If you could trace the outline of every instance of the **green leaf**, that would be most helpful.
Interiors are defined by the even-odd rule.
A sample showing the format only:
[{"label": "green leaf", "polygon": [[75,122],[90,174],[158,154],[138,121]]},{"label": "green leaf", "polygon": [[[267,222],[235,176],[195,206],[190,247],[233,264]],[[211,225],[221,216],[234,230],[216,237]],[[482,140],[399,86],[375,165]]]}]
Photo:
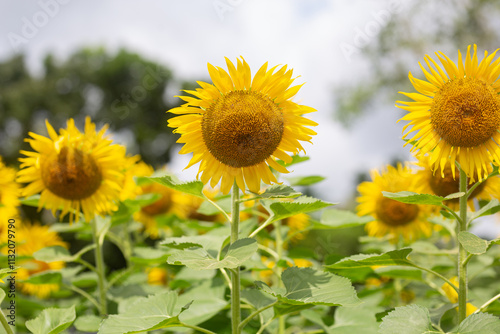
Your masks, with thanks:
[{"label": "green leaf", "polygon": [[325,177],[315,175],[313,176],[308,176],[290,177],[285,179],[287,179],[291,186],[307,186],[315,184],[325,180]]},{"label": "green leaf", "polygon": [[385,277],[396,278],[422,281],[422,273],[420,270],[406,267],[394,266],[390,266],[388,267],[384,267],[376,268],[375,271],[378,275]]},{"label": "green leaf", "polygon": [[228,252],[222,260],[218,260],[212,256],[204,249],[198,248],[193,250],[189,249],[173,253],[167,260],[168,264],[182,265],[186,265],[188,268],[200,270],[205,270],[225,268],[235,268],[239,266],[248,259],[256,252],[258,247],[255,239],[247,238],[238,240],[229,246]]},{"label": "green leaf", "polygon": [[176,311],[177,295],[174,291],[170,291],[146,297],[141,297],[136,299],[132,307],[130,307],[124,312],[117,315],[111,315],[101,323],[98,334],[132,334],[145,332],[163,328],[175,327],[180,326],[178,316],[184,310]]},{"label": "green leaf", "polygon": [[61,332],[70,327],[73,322],[74,322],[76,317],[75,307],[74,305],[68,308],[59,308],[61,309],[51,308],[45,309],[34,319],[26,321],[26,326],[32,333],[37,334],[56,334]]},{"label": "green leaf", "polygon": [[282,302],[289,304],[302,305],[306,304],[335,306],[333,305],[354,306],[360,303],[355,290],[350,281],[346,278],[326,272],[318,271],[312,268],[304,268],[292,267],[285,270],[282,274],[281,278],[285,287],[286,291],[275,291],[262,282],[256,282],[257,286],[263,291],[276,297]]},{"label": "green leaf", "polygon": [[292,161],[290,163],[286,164],[281,160],[277,160],[277,164],[278,162],[280,165],[288,167],[295,164],[303,162],[308,161],[310,158],[306,156],[293,155],[292,157]]},{"label": "green leaf", "polygon": [[[12,272],[15,272],[16,269],[20,267],[15,267],[13,266],[9,268],[4,268],[0,269],[0,280],[2,280],[6,278],[6,277],[11,275]],[[1,303],[1,299],[0,301]]]},{"label": "green leaf", "polygon": [[192,325],[197,325],[208,320],[227,307],[228,303],[225,298],[226,290],[225,282],[221,279],[205,279],[198,285],[184,292],[178,297],[178,305],[184,305],[192,302],[189,308],[178,317],[184,323]]},{"label": "green leaf", "polygon": [[484,240],[473,234],[469,232],[465,231],[459,233],[458,238],[459,241],[465,249],[466,250],[470,253],[478,255],[486,252],[488,247],[488,241]]},{"label": "green leaf", "polygon": [[326,268],[339,269],[343,269],[358,268],[376,266],[391,266],[395,265],[410,266],[415,266],[411,261],[407,259],[408,254],[413,250],[410,248],[401,248],[403,249],[390,251],[382,254],[360,254],[351,256],[343,259],[333,264],[325,266]]},{"label": "green leaf", "polygon": [[383,196],[404,203],[411,204],[432,205],[436,205],[440,206],[444,200],[448,199],[447,198],[439,196],[428,194],[419,194],[412,192],[407,191],[403,191],[395,193],[382,191]]},{"label": "green leaf", "polygon": [[379,334],[416,334],[439,333],[439,331],[435,331],[432,326],[429,312],[427,308],[414,304],[397,308],[382,319],[382,323],[380,325]]},{"label": "green leaf", "polygon": [[459,326],[457,331],[451,333],[458,334],[500,334],[500,320],[499,318],[487,313],[476,313],[469,316],[461,322]]},{"label": "green leaf", "polygon": [[82,315],[84,316],[79,316],[74,323],[75,328],[80,331],[85,332],[97,332],[100,324],[103,319],[101,317],[94,315]]},{"label": "green leaf", "polygon": [[25,283],[38,284],[60,284],[62,280],[62,276],[60,272],[50,271],[46,271],[44,272],[38,273],[31,276],[27,279],[22,281]]},{"label": "green leaf", "polygon": [[32,254],[36,261],[37,260],[49,263],[50,262],[58,261],[69,262],[74,261],[75,257],[71,255],[69,251],[65,248],[61,246],[49,246],[51,247],[46,247],[39,250]]},{"label": "green leaf", "polygon": [[470,217],[469,222],[480,217],[494,214],[500,211],[500,202],[496,199],[492,199],[492,200],[488,202],[485,206],[481,207],[481,209],[477,211],[472,213]]},{"label": "green leaf", "polygon": [[161,177],[150,177],[149,179],[156,182],[175,190],[192,195],[197,197],[204,198],[203,192],[203,183],[200,181],[188,181],[190,182],[181,181],[174,175],[165,175]]},{"label": "green leaf", "polygon": [[38,194],[31,196],[20,200],[20,203],[27,206],[38,207],[38,204],[40,199],[40,195]]},{"label": "green leaf", "polygon": [[375,313],[370,309],[359,307],[354,312],[351,308],[343,307],[338,307],[335,312],[335,320],[334,325],[327,329],[327,333],[336,334],[350,334],[354,333],[371,334],[377,334],[379,325],[376,320]]},{"label": "green leaf", "polygon": [[350,211],[344,210],[332,209],[328,209],[323,211],[320,221],[320,223],[315,223],[315,228],[345,228],[363,225],[373,220],[373,218],[369,216],[365,216],[361,217]]},{"label": "green leaf", "polygon": [[257,198],[269,199],[276,198],[294,198],[300,196],[301,194],[300,192],[296,192],[294,189],[289,186],[277,184],[276,184],[269,187],[261,194],[256,197]]},{"label": "green leaf", "polygon": [[[199,208],[198,207],[197,213],[198,213],[209,216],[214,215],[221,213],[219,209],[212,204],[211,202],[207,201],[203,201]],[[230,196],[225,196],[221,198],[216,200],[217,205],[223,210],[227,213],[231,211],[231,205],[232,205]]]},{"label": "green leaf", "polygon": [[135,263],[143,264],[147,265],[164,263],[170,255],[167,251],[151,247],[134,247],[132,255],[130,258],[131,261]]},{"label": "green leaf", "polygon": [[275,221],[283,219],[302,213],[306,213],[319,210],[334,204],[332,203],[325,202],[318,199],[306,196],[302,196],[291,202],[279,201],[263,200],[262,202],[263,206],[268,210],[268,212],[273,215],[271,221]]},{"label": "green leaf", "polygon": [[196,247],[203,248],[207,250],[212,250],[217,251],[220,249],[221,245],[226,238],[226,236],[224,236],[205,234],[207,235],[193,236],[184,236],[180,237],[168,238],[164,239],[160,244],[167,247],[177,249],[182,249]]}]

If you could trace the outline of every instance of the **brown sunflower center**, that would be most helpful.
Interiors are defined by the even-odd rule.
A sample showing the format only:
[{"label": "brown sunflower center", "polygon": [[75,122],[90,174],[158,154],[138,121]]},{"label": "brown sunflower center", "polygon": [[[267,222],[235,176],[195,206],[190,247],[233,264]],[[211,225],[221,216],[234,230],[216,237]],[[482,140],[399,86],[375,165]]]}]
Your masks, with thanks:
[{"label": "brown sunflower center", "polygon": [[284,121],[283,114],[275,103],[269,98],[259,92],[246,91],[234,91],[222,96],[206,110],[202,120],[202,129],[203,139],[208,149],[218,161],[226,165],[236,168],[253,166],[264,161],[273,154],[281,141],[284,129]]},{"label": "brown sunflower center", "polygon": [[474,78],[458,78],[448,82],[436,93],[430,110],[431,118],[431,124],[438,135],[447,143],[453,146],[462,147],[474,147],[482,144],[488,141],[497,130],[500,124],[500,104],[496,93],[492,87],[481,80]]},{"label": "brown sunflower center", "polygon": [[53,193],[58,196],[68,200],[80,200],[88,197],[95,193],[100,186],[102,181],[102,174],[100,169],[91,155],[83,152],[80,149],[68,147],[63,147],[59,153],[42,162],[41,171],[42,180],[47,188]]},{"label": "brown sunflower center", "polygon": [[150,216],[154,216],[162,214],[167,212],[170,208],[172,204],[171,196],[170,192],[166,192],[165,190],[161,188],[162,186],[155,183],[153,184],[146,185],[142,187],[143,194],[147,194],[156,193],[161,194],[161,197],[156,201],[148,205],[141,208],[141,211]]},{"label": "brown sunflower center", "polygon": [[418,206],[413,204],[409,204],[403,203],[386,197],[382,197],[377,201],[376,208],[376,213],[378,218],[385,224],[393,227],[406,225],[410,223],[418,216],[419,210]]},{"label": "brown sunflower center", "polygon": [[[440,172],[438,171],[435,172],[429,171],[429,184],[432,190],[436,195],[440,196],[445,197],[451,194],[459,192],[459,179],[458,174],[454,180],[452,172],[450,168],[445,168],[443,172],[445,177],[442,177]],[[474,190],[469,198],[473,198],[479,194],[484,188],[487,181],[486,181],[477,186]],[[467,189],[470,189],[476,182],[467,185]],[[458,201],[458,199],[454,199],[451,201]]]}]

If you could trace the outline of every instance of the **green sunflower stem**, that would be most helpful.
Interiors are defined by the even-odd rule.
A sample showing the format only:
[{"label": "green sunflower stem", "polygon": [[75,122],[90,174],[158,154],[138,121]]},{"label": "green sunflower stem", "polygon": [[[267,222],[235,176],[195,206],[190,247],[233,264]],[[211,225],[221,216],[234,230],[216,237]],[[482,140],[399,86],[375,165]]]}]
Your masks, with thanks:
[{"label": "green sunflower stem", "polygon": [[7,334],[14,334],[14,332],[10,326],[4,313],[0,309],[0,321],[2,325],[2,326]]},{"label": "green sunflower stem", "polygon": [[[467,194],[459,198],[459,208],[460,220],[457,221],[457,243],[459,248],[458,257],[458,307],[459,323],[463,321],[466,317],[467,289],[468,291],[467,283],[467,252],[460,242],[458,240],[459,233],[467,230]],[[465,193],[467,192],[467,177],[464,171],[460,167],[459,191]]]},{"label": "green sunflower stem", "polygon": [[101,315],[107,315],[107,303],[106,292],[107,286],[105,274],[105,270],[103,257],[102,252],[102,242],[103,238],[100,237],[97,227],[96,219],[92,219],[90,223],[92,230],[93,241],[96,246],[94,252],[95,256],[96,268],[98,279],[99,303],[100,307],[99,311]]},{"label": "green sunflower stem", "polygon": [[[240,322],[241,322],[240,289],[241,291],[240,282],[240,268],[238,267],[231,271],[231,315],[232,333],[237,334],[241,333]],[[232,244],[238,240],[239,236],[239,221],[240,217],[239,212],[239,189],[235,180],[233,186],[231,198],[232,203],[231,212],[231,228],[230,243]]]},{"label": "green sunflower stem", "polygon": [[[282,232],[281,225],[283,221],[279,220],[274,222],[276,235],[276,249],[278,257],[278,261],[283,258],[283,243]],[[286,327],[286,320],[285,316],[280,316],[278,319],[278,334],[284,334]],[[278,281],[277,285],[279,288],[284,287],[281,278],[282,271],[283,271],[281,266],[277,265],[276,269],[276,273],[278,277]]]}]

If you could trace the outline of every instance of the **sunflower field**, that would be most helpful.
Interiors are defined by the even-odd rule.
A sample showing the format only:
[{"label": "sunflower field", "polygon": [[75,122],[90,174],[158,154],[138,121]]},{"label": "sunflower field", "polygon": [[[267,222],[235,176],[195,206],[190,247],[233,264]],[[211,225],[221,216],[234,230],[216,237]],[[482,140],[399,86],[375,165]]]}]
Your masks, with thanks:
[{"label": "sunflower field", "polygon": [[[19,169],[0,162],[0,226],[2,267],[0,333],[96,333],[103,334],[148,333],[246,333],[481,334],[500,333],[500,238],[484,239],[469,231],[478,220],[493,219],[500,208],[500,57],[471,45],[454,57],[436,51],[435,56],[422,55],[421,73],[408,75],[414,90],[400,93],[396,106],[406,112],[400,120],[404,144],[413,154],[414,160],[381,166],[357,186],[356,207],[352,210],[338,209],[331,203],[298,191],[323,180],[317,175],[293,177],[294,166],[308,160],[304,148],[314,143],[317,123],[307,117],[317,110],[296,101],[303,84],[287,65],[264,64],[253,71],[243,57],[207,67],[211,82],[196,81],[196,88],[181,91],[182,105],[168,109],[168,125],[190,160],[186,168],[197,168],[197,179],[189,180],[165,166],[150,166],[138,155],[129,155],[126,147],[113,141],[106,126],[98,128],[90,116],[80,125],[71,117],[60,130],[45,120],[45,132],[31,132],[25,140],[31,149],[19,151]],[[331,252],[317,252],[319,242],[333,242],[342,245]],[[29,220],[28,210],[52,219],[51,223]]]}]

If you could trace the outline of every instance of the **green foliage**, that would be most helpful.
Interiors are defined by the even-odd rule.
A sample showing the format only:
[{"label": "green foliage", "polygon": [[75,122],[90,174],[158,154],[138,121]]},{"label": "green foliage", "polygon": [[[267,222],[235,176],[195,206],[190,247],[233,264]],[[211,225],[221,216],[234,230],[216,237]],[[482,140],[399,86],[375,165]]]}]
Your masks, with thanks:
[{"label": "green foliage", "polygon": [[217,258],[213,258],[207,250],[202,248],[187,249],[175,252],[168,258],[167,262],[171,264],[180,265],[184,265],[192,269],[205,270],[225,268],[236,268],[241,265],[253,255],[257,250],[257,244],[256,239],[247,238],[243,239],[240,239],[230,245],[227,252],[222,260],[218,260]]},{"label": "green foliage", "polygon": [[401,333],[410,334],[421,334],[442,333],[434,329],[432,325],[429,312],[427,308],[417,305],[409,305],[407,306],[397,307],[394,311],[390,312],[383,320],[380,326],[379,334],[397,334]]},{"label": "green foliage", "polygon": [[459,241],[462,245],[468,252],[473,254],[478,255],[485,253],[487,251],[488,243],[487,241],[482,239],[471,233],[466,231],[463,231],[458,234],[458,239]]},{"label": "green foliage", "polygon": [[387,192],[383,191],[383,196],[404,203],[410,204],[431,205],[441,205],[443,201],[461,197],[465,193],[459,193],[451,194],[445,197],[435,195],[425,194],[419,194],[412,192],[407,191],[403,191],[396,193]]},{"label": "green foliage", "polygon": [[410,266],[414,266],[414,264],[406,258],[411,253],[412,249],[408,248],[403,249],[390,251],[379,255],[369,254],[360,254],[345,258],[333,264],[325,266],[326,268],[333,269],[344,269],[359,268],[377,266],[390,266],[395,265]]},{"label": "green foliage", "polygon": [[500,333],[500,319],[489,314],[485,313],[480,313],[476,314],[473,314],[468,317],[461,323],[456,331],[452,332],[454,334],[496,334]]},{"label": "green foliage", "polygon": [[26,321],[26,327],[34,334],[56,334],[61,332],[70,327],[75,320],[76,319],[75,306],[70,307],[65,309],[48,308],[43,310],[39,316],[32,320]]},{"label": "green foliage", "polygon": [[333,205],[333,203],[329,203],[318,199],[306,196],[302,196],[291,202],[277,201],[263,200],[262,204],[271,215],[271,221],[276,221],[284,219],[298,214],[311,212],[319,210],[327,207]]},{"label": "green foliage", "polygon": [[315,223],[315,228],[334,228],[332,229],[341,228],[346,228],[364,225],[374,219],[372,217],[366,216],[361,217],[352,212],[345,210],[332,209],[324,210],[319,223]]},{"label": "green foliage", "polygon": [[272,289],[263,282],[256,282],[257,286],[263,291],[276,297],[282,302],[297,305],[305,304],[324,305],[333,305],[354,306],[359,304],[359,300],[353,287],[348,279],[325,272],[321,272],[310,268],[304,268],[292,267],[286,269],[283,273],[281,278],[285,287],[285,291],[277,291]]},{"label": "green foliage", "polygon": [[134,303],[117,315],[111,315],[101,323],[98,334],[124,334],[141,333],[158,329],[172,327],[180,326],[181,324],[178,318],[179,314],[189,307],[189,304],[180,309],[177,305],[177,294],[174,292],[166,292],[145,298],[138,298]]},{"label": "green foliage", "polygon": [[147,178],[153,181],[157,182],[163,185],[178,191],[198,197],[204,198],[203,191],[202,193],[203,187],[203,183],[200,181],[191,181],[187,182],[181,181],[174,175],[165,175],[161,177],[153,177]]}]

